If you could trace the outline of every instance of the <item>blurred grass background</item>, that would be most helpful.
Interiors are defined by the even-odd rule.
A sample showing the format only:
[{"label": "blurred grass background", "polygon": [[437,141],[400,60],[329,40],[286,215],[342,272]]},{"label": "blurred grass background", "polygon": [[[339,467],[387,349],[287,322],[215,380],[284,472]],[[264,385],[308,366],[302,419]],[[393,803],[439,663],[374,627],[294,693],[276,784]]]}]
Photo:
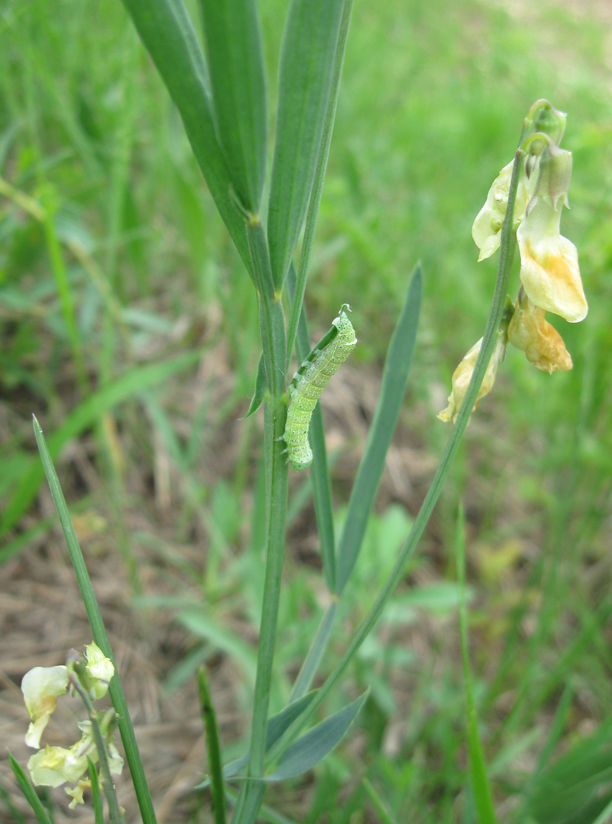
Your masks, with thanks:
[{"label": "blurred grass background", "polygon": [[[493,393],[481,405],[407,581],[352,669],[345,692],[373,688],[358,731],[309,778],[271,791],[269,801],[297,821],[350,824],[380,821],[361,778],[381,794],[397,822],[474,821],[468,785],[453,545],[458,499],[466,506],[471,640],[477,705],[500,821],[603,824],[612,795],[610,494],[612,487],[611,366],[612,220],[612,13],[607,3],[390,0],[355,6],[307,301],[313,338],[326,329],[341,302],[350,302],[360,346],[325,400],[337,503],[346,501],[375,401],[382,360],[414,262],[424,261],[425,301],[411,386],[377,510],[329,655],[330,663],[383,580],[429,481],[449,430],[434,415],[444,406],[454,365],[482,334],[494,283],[496,258],[479,264],[470,228],[494,177],[513,155],[525,111],[540,96],[569,114],[563,146],[574,153],[573,180],[561,230],[577,245],[590,312],[576,327],[554,318],[574,361],[573,372],[549,376],[531,368],[521,352],[509,351]],[[153,684],[174,705],[181,702],[192,737],[198,714],[191,677],[197,662],[208,659],[218,700],[229,704],[221,725],[228,757],[237,753],[251,696],[261,587],[262,472],[258,462],[259,421],[237,421],[246,410],[259,355],[257,314],[252,288],[210,198],[167,94],[119,4],[4,0],[0,12],[0,435],[4,591],[14,594],[28,577],[51,587],[68,586],[56,563],[63,554],[33,451],[32,411],[55,442],[59,473],[102,586],[125,578],[117,620],[135,649],[145,643]],[[317,624],[324,597],[308,485],[293,477],[292,520],[282,612],[275,708],[280,708]],[[9,598],[2,611],[6,625],[20,630],[2,640],[7,677],[17,684],[38,653],[62,655],[62,633],[20,624],[20,608]],[[272,98],[285,3],[261,2]],[[209,800],[185,794],[189,779],[170,799],[180,806],[172,821],[207,821]],[[183,768],[184,754],[168,760],[151,783],[165,802]]]}]

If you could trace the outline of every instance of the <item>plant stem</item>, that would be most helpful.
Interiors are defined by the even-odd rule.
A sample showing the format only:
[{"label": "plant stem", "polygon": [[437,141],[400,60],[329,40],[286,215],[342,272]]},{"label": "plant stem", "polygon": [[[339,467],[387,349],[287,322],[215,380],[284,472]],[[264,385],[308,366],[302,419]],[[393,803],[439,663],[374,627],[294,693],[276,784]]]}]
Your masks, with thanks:
[{"label": "plant stem", "polygon": [[[249,758],[249,775],[255,778],[263,776],[266,732],[283,561],[287,496],[287,466],[283,436],[287,409],[284,396],[286,345],[284,318],[279,294],[274,290],[265,235],[258,217],[252,215],[247,225],[247,237],[259,302],[261,334],[268,388],[264,402],[267,542],[266,565]],[[258,786],[247,782],[240,794],[234,820],[239,821],[242,807],[250,796],[263,794]]]},{"label": "plant stem", "polygon": [[79,695],[87,710],[98,755],[102,777],[103,790],[106,797],[111,824],[124,824],[124,818],[120,811],[115,788],[109,766],[107,750],[98,719],[98,713],[94,708],[88,695],[81,683],[77,674],[69,671],[69,676],[71,685]]}]

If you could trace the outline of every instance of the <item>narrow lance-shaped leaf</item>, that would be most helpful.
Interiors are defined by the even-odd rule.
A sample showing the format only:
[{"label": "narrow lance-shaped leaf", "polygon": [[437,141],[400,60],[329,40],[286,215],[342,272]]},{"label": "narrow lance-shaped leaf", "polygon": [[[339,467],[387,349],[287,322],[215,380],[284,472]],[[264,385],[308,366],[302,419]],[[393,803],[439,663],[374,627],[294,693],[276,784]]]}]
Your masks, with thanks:
[{"label": "narrow lance-shaped leaf", "polygon": [[218,209],[249,271],[251,267],[243,219],[230,197],[232,181],[224,155],[217,139],[209,96],[207,68],[192,25],[182,0],[122,0],[131,16],[141,39],[149,52],[182,118],[188,138]]},{"label": "narrow lance-shaped leaf", "polygon": [[369,516],[384,467],[386,457],[396,425],[405,391],[414,348],[422,294],[422,278],[420,266],[417,265],[406,294],[406,298],[390,343],[385,363],[381,389],[373,421],[369,431],[365,450],[351,494],[346,524],[339,544],[336,592],[341,593],[355,565],[363,540]]},{"label": "narrow lance-shaped leaf", "polygon": [[259,362],[254,392],[247,412],[245,416],[245,419],[249,417],[256,412],[262,404],[267,386],[267,381],[264,357],[262,352]]},{"label": "narrow lance-shaped leaf", "polygon": [[9,751],[8,755],[10,764],[17,781],[39,824],[51,824],[51,821],[25,771],[12,755]]},{"label": "narrow lance-shaped leaf", "polygon": [[368,696],[368,690],[362,696],[336,713],[317,725],[290,745],[281,757],[275,770],[266,780],[275,781],[299,775],[311,769],[317,764],[337,745],[348,730]]},{"label": "narrow lance-shaped leaf", "polygon": [[[280,738],[288,728],[305,710],[316,695],[316,691],[312,691],[287,705],[281,712],[269,718],[266,730],[266,752],[270,749]],[[227,779],[244,773],[248,764],[248,754],[225,765],[223,769],[223,777]],[[205,789],[211,782],[207,779],[193,789]]]},{"label": "narrow lance-shaped leaf", "polygon": [[266,149],[266,94],[261,29],[256,0],[199,0],[203,18],[206,51],[218,138],[223,149],[235,190],[245,208],[258,213],[265,175]]},{"label": "narrow lance-shaped leaf", "polygon": [[343,0],[292,0],[284,33],[279,74],[279,98],[276,135],[269,206],[268,233],[272,269],[275,287],[279,289],[284,281],[299,235],[312,189],[331,89]]}]

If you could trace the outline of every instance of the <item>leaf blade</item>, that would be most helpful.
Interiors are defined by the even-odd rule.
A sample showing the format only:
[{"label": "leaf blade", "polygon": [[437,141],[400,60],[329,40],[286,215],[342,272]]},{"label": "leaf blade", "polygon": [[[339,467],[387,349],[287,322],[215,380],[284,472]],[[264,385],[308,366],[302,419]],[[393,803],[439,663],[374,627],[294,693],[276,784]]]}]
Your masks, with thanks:
[{"label": "leaf blade", "polygon": [[292,0],[289,11],[283,39],[279,75],[279,97],[276,135],[268,216],[268,236],[275,289],[282,287],[297,241],[313,186],[317,160],[323,140],[323,129],[332,87],[334,63],[343,4],[343,0]]},{"label": "leaf blade", "polygon": [[418,263],[409,285],[404,303],[393,334],[385,361],[381,389],[374,417],[368,435],[366,446],[351,493],[346,523],[339,543],[336,594],[341,593],[351,574],[361,548],[369,516],[384,467],[386,456],[396,425],[407,383],[415,342],[422,295],[422,272]]},{"label": "leaf blade", "polygon": [[363,695],[336,713],[317,725],[290,745],[280,758],[276,768],[272,774],[266,777],[266,781],[276,781],[297,776],[311,769],[317,764],[338,744],[353,722],[370,692],[366,691]]},{"label": "leaf blade", "polygon": [[266,90],[261,29],[257,5],[253,0],[200,0],[210,80],[218,135],[236,191],[246,209],[258,213],[265,176],[266,154]]},{"label": "leaf blade", "polygon": [[219,211],[249,272],[251,268],[244,223],[230,196],[232,180],[225,158],[217,139],[209,95],[210,82],[207,67],[190,20],[182,0],[123,0],[141,39],[152,58],[173,101],[179,110],[190,144]]}]

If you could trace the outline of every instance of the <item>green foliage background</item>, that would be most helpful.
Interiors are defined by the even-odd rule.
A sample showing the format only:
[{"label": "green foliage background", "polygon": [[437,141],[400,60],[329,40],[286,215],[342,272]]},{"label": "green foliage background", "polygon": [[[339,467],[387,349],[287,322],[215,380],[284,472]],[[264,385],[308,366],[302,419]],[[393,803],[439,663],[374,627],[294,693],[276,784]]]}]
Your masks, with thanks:
[{"label": "green foliage background", "polygon": [[[448,433],[434,415],[443,407],[454,365],[482,333],[495,277],[495,260],[479,263],[469,231],[493,178],[514,152],[524,112],[540,96],[569,114],[564,146],[574,154],[574,174],[562,230],[578,247],[590,313],[579,326],[554,319],[575,362],[572,373],[549,376],[532,368],[520,352],[509,352],[492,396],[481,402],[423,552],[411,569],[413,588],[399,592],[378,637],[364,648],[351,676],[356,689],[372,685],[359,753],[337,753],[318,771],[319,782],[302,807],[302,821],[357,822],[375,820],[363,786],[350,781],[354,762],[379,790],[398,821],[473,821],[466,774],[459,645],[413,649],[402,628],[440,614],[455,627],[457,602],[452,548],[457,498],[466,504],[468,576],[472,575],[475,693],[501,819],[510,821],[593,823],[609,800],[610,636],[610,513],[611,469],[612,77],[609,9],[603,4],[452,2],[444,0],[356,2],[306,304],[315,327],[324,330],[342,302],[350,302],[360,343],[353,362],[368,375],[379,367],[414,263],[420,257],[425,274],[425,303],[404,427],[436,457]],[[107,412],[122,373],[133,367],[139,401],[116,413],[122,429],[138,431],[143,407],[187,481],[176,535],[185,538],[195,508],[204,502],[214,524],[203,586],[208,612],[189,610],[177,595],[175,607],[184,625],[253,671],[253,649],[223,629],[227,590],[242,588],[243,607],[254,624],[259,606],[257,562],[236,527],[253,447],[245,435],[236,464],[212,481],[198,479],[198,461],[211,462],[211,434],[198,446],[200,422],[219,432],[229,417],[244,413],[259,355],[257,314],[250,283],[206,190],[177,116],[120,3],[19,3],[9,0],[0,7],[0,176],[7,186],[0,190],[0,383],[6,439],[1,448],[5,502],[30,469],[32,410],[54,431],[94,388],[112,398],[96,408]],[[214,346],[227,337],[225,358],[235,374],[232,392],[210,421],[206,405],[186,439],[173,422],[178,414],[141,367],[186,349]],[[352,626],[365,610],[363,599],[387,573],[409,515],[396,503],[374,517],[345,618]],[[293,564],[283,605],[279,671],[303,654],[315,622],[314,574]],[[271,96],[286,4],[264,0],[262,10]],[[100,471],[120,501],[111,451],[100,446]],[[601,728],[591,747],[574,745],[586,729]],[[20,550],[18,532],[8,531],[3,553]],[[35,214],[41,206],[54,216],[54,235]],[[138,560],[125,553],[138,596]],[[66,301],[76,309],[76,331],[66,323]],[[554,796],[560,784],[571,789],[566,805]],[[287,695],[288,683],[279,675],[277,704]],[[347,801],[330,812],[328,799],[340,794]],[[189,662],[171,677],[188,677]],[[251,547],[257,546],[257,506]],[[388,744],[399,727],[399,747]],[[565,759],[547,766],[563,750]]]}]

